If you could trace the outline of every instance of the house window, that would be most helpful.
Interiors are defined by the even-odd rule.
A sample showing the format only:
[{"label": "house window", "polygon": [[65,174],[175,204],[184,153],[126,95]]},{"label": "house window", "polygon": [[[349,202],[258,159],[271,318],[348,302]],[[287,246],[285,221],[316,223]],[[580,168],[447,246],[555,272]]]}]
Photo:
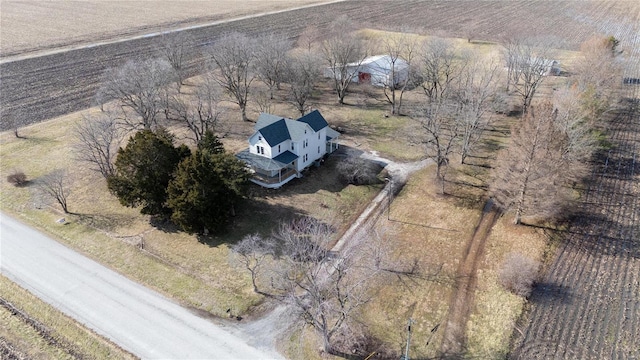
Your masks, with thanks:
[{"label": "house window", "polygon": [[320,133],[318,133],[318,140],[320,140]]},{"label": "house window", "polygon": [[294,145],[292,142],[291,147],[292,152],[294,149]]},{"label": "house window", "polygon": [[262,137],[260,135],[258,138],[259,141],[262,141]]},{"label": "house window", "polygon": [[320,146],[318,146],[318,154],[320,154]]},{"label": "house window", "polygon": [[260,154],[264,155],[264,147],[260,147]]},{"label": "house window", "polygon": [[278,151],[280,154],[281,150],[281,145],[278,145]]}]

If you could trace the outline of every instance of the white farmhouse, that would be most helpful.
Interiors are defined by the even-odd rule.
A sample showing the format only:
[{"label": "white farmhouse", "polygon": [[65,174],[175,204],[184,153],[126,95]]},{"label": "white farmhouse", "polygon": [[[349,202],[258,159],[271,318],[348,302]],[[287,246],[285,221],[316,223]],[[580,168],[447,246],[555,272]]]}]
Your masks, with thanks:
[{"label": "white farmhouse", "polygon": [[[347,74],[353,74],[351,81],[355,83],[360,83],[369,84],[380,87],[398,86],[402,84],[408,79],[409,67],[408,63],[404,60],[400,58],[394,59],[388,55],[378,55],[365,58],[361,63],[353,63],[347,64]],[[323,73],[325,77],[330,78],[334,76],[340,77],[340,73],[333,74],[332,68],[326,68]]]},{"label": "white farmhouse", "polygon": [[252,182],[268,188],[278,188],[296,177],[301,177],[301,171],[323,158],[327,154],[331,153],[338,148],[337,140],[339,133],[329,127],[327,122],[318,111],[314,111],[296,120],[264,113],[260,115],[254,127],[255,131],[249,139],[249,148],[235,155],[240,159],[244,161],[253,173]]}]

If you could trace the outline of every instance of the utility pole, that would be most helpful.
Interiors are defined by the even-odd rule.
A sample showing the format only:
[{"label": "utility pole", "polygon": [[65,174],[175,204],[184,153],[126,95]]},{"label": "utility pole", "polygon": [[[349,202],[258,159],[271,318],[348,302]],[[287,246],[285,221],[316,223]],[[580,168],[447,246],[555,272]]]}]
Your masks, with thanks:
[{"label": "utility pole", "polygon": [[409,318],[408,322],[407,331],[408,333],[406,347],[404,356],[401,357],[401,360],[410,360],[409,355],[409,351],[411,336],[411,326],[413,322],[413,318]]}]

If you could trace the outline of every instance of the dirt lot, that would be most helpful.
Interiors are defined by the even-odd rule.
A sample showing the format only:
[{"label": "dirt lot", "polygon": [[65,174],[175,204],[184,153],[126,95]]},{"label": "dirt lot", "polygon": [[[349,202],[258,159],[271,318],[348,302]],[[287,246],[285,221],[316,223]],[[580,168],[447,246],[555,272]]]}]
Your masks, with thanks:
[{"label": "dirt lot", "polygon": [[202,1],[192,0],[170,1],[165,0],[143,1],[116,1],[104,0],[72,1],[66,0],[45,2],[34,0],[21,1],[11,0],[1,0],[0,27],[0,57],[69,45],[102,41],[124,36],[132,36],[184,27],[254,14],[279,10],[328,1],[318,0],[245,0],[241,1],[231,0]]}]

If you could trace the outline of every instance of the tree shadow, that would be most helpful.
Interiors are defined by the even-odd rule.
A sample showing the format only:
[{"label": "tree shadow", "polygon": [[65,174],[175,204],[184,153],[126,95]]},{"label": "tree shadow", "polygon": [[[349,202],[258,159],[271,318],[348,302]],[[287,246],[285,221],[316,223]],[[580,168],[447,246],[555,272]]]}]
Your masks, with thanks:
[{"label": "tree shadow", "polygon": [[307,215],[308,214],[297,208],[291,206],[280,204],[272,204],[259,198],[243,200],[236,209],[236,214],[231,220],[225,231],[215,234],[200,234],[196,237],[200,243],[213,247],[217,247],[221,245],[232,245],[238,242],[247,235],[257,233],[266,237],[271,236],[273,231],[279,226],[280,222]]},{"label": "tree shadow", "polygon": [[149,220],[149,224],[157,230],[161,231],[165,233],[174,234],[182,231],[178,225],[174,224],[170,219],[165,216],[152,216]]},{"label": "tree shadow", "polygon": [[549,306],[553,306],[558,303],[566,305],[571,305],[575,296],[571,291],[571,289],[567,286],[543,281],[535,284],[531,295],[528,300],[537,305]]}]

